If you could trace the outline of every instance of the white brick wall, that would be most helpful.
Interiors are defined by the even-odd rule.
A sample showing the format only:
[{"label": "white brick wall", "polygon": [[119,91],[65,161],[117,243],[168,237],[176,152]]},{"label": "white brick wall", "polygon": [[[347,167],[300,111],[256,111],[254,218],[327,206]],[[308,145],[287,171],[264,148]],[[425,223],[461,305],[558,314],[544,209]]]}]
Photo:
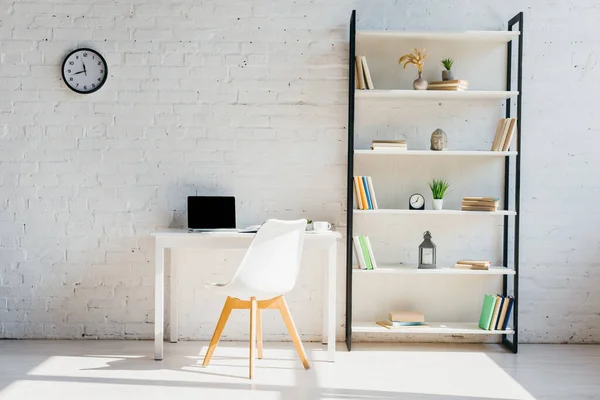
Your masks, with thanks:
[{"label": "white brick wall", "polygon": [[[350,10],[357,8],[361,28],[432,29],[503,29],[508,19],[521,10],[525,11],[526,30],[522,228],[521,325],[523,342],[600,342],[600,245],[596,238],[600,217],[595,201],[599,197],[597,171],[600,166],[595,149],[598,127],[595,100],[598,87],[598,6],[592,1],[418,1],[247,1],[223,0],[218,2],[129,0],[0,1],[0,217],[0,338],[151,338],[153,249],[148,233],[158,227],[184,225],[187,194],[236,194],[239,225],[253,224],[269,217],[326,219],[343,226],[345,219],[347,32]],[[110,66],[108,83],[99,92],[84,97],[70,92],[59,79],[62,58],[77,46],[90,46],[103,53]],[[315,338],[320,332],[321,271],[318,263],[306,267],[290,306],[305,338]],[[212,331],[220,303],[190,286],[188,299],[209,307],[181,313],[182,336],[202,339]],[[284,329],[275,318],[266,322],[265,330],[278,339]],[[214,280],[223,274],[190,271],[190,281]],[[241,337],[245,324],[232,324],[229,337]],[[341,294],[338,311],[342,333],[343,298]],[[185,264],[193,265],[195,254],[187,254]],[[344,278],[340,261],[340,290]]]}]

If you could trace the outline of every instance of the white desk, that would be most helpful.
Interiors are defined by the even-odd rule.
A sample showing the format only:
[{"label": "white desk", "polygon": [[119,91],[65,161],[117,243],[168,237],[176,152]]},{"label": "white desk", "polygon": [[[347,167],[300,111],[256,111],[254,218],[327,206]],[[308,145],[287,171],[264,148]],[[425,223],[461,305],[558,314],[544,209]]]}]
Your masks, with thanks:
[{"label": "white desk", "polygon": [[[163,360],[164,301],[165,263],[165,254],[167,249],[200,249],[204,248],[217,249],[232,249],[247,248],[256,234],[249,233],[225,232],[190,232],[186,229],[169,229],[151,233],[155,238],[155,319],[154,326],[155,360]],[[321,233],[307,232],[303,250],[308,251],[315,249],[326,250],[328,255],[328,267],[324,274],[327,284],[325,288],[323,318],[322,343],[328,343],[328,360],[334,362],[336,337],[336,279],[337,257],[337,241],[342,236],[337,232],[329,232]],[[170,293],[170,340],[173,344],[178,341],[178,301],[177,297],[178,289],[178,281],[176,265],[171,264]]]}]

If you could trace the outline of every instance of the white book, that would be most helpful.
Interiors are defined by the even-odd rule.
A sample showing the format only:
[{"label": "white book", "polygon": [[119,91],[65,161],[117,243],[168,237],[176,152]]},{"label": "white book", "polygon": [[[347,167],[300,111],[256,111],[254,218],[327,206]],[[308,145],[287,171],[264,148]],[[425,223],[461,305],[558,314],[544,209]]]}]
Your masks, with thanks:
[{"label": "white book", "polygon": [[370,240],[368,236],[365,236],[365,240],[367,245],[368,250],[372,265],[373,269],[373,270],[377,269],[377,266],[373,252],[373,251]]},{"label": "white book", "polygon": [[378,209],[378,207],[374,190],[372,181],[371,176],[368,176],[367,179],[368,186],[370,194],[372,205],[374,210]]},{"label": "white book", "polygon": [[354,250],[360,269],[366,270],[367,269],[366,264],[366,262],[363,255],[362,250],[360,245],[359,236],[354,236],[353,239]]},{"label": "white book", "polygon": [[361,56],[361,59],[363,70],[365,77],[366,88],[370,90],[371,90],[375,89],[373,83],[369,68],[368,67],[367,61],[365,56]]}]

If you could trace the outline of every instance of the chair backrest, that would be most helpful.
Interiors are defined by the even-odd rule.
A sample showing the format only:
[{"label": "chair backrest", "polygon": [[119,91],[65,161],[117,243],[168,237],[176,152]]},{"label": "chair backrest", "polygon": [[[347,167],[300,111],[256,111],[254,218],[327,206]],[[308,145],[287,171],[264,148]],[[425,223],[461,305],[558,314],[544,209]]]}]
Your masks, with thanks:
[{"label": "chair backrest", "polygon": [[299,269],[307,222],[305,219],[292,221],[287,221],[271,219],[265,222],[258,231],[230,284],[249,292],[255,292],[257,296],[263,293],[286,293],[294,287]]}]

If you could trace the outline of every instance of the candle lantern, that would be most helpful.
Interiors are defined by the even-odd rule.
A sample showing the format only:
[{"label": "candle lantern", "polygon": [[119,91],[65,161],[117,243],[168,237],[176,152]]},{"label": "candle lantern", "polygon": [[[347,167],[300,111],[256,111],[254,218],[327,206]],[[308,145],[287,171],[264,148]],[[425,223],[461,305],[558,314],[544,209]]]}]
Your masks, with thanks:
[{"label": "candle lantern", "polygon": [[419,262],[418,269],[436,269],[436,246],[431,240],[431,234],[428,230],[424,234],[424,240],[419,247]]}]

